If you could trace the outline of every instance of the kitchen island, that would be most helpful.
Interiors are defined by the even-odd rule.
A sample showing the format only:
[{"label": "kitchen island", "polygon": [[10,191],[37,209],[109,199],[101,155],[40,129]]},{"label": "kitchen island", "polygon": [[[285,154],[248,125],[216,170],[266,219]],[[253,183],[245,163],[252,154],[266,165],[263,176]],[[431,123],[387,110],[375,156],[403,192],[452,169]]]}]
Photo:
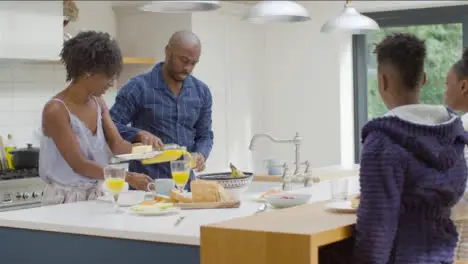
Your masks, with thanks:
[{"label": "kitchen island", "polygon": [[[254,214],[259,207],[258,203],[252,201],[253,196],[273,186],[280,186],[275,182],[254,182],[248,192],[244,195],[241,208],[233,209],[188,210],[180,213],[187,217],[177,226],[173,225],[178,220],[178,215],[152,217],[135,216],[130,213],[118,214],[108,212],[112,204],[100,201],[84,202],[0,213],[0,253],[2,257],[2,263],[46,263],[50,264],[61,263],[73,264],[84,263],[146,263],[150,262],[194,264],[265,263],[273,264],[278,262],[259,261],[267,255],[274,256],[287,249],[299,256],[311,253],[310,249],[304,247],[304,234],[331,229],[332,236],[322,236],[322,243],[347,237],[352,230],[347,228],[352,225],[355,220],[353,215],[345,215],[333,214],[323,211],[323,204],[313,203],[330,199],[330,182],[322,182],[300,191],[312,193],[311,204],[289,209],[268,211],[260,214]],[[278,244],[276,250],[273,244],[279,240],[290,241],[296,240],[301,243],[295,242],[284,248],[284,243]],[[250,232],[260,234],[264,238],[256,237],[251,240],[246,235]],[[233,261],[240,258],[232,254],[246,255],[246,261]],[[300,261],[294,263],[316,263]],[[261,247],[252,248],[253,244]],[[251,251],[242,252],[247,249]]]}]

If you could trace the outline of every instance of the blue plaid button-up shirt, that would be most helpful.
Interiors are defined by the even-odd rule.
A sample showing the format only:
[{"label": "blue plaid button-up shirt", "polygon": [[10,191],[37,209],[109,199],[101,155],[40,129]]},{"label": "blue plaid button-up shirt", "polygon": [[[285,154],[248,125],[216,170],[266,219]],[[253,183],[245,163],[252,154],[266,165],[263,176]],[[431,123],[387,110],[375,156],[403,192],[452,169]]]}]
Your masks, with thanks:
[{"label": "blue plaid button-up shirt", "polygon": [[[211,93],[207,85],[192,76],[188,76],[184,81],[180,94],[177,98],[170,90],[162,74],[162,63],[158,63],[151,71],[135,76],[125,85],[121,88],[110,111],[111,116],[123,138],[131,142],[139,130],[145,130],[160,138],[164,144],[174,143],[186,147],[189,152],[197,152],[203,154],[207,160],[212,149],[213,143],[212,120],[212,98]],[[139,161],[132,161],[129,165],[129,171],[148,174],[153,179],[171,177],[169,164],[142,165]]]}]

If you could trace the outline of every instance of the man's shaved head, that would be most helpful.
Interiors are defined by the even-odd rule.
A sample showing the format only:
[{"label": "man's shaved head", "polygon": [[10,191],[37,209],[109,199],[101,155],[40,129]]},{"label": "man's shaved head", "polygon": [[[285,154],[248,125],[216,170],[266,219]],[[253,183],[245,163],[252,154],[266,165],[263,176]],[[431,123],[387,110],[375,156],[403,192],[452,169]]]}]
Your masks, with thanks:
[{"label": "man's shaved head", "polygon": [[185,30],[183,31],[179,31],[174,33],[169,40],[168,45],[171,48],[194,47],[196,47],[200,48],[201,44],[199,39],[194,33],[190,31]]},{"label": "man's shaved head", "polygon": [[192,71],[199,59],[201,51],[201,43],[198,37],[192,32],[187,30],[178,31],[173,34],[169,40],[165,50],[165,63],[167,71],[171,79],[178,82],[182,82]]}]

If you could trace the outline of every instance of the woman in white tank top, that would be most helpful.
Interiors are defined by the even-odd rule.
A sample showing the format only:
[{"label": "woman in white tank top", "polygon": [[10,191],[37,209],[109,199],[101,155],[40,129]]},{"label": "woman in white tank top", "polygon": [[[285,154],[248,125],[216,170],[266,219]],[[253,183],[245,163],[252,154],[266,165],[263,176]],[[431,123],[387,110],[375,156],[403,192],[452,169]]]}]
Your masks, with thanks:
[{"label": "woman in white tank top", "polygon": [[[60,56],[67,72],[67,81],[71,82],[66,89],[60,92],[44,106],[42,120],[42,137],[40,147],[39,174],[47,183],[44,193],[43,204],[48,205],[95,199],[100,195],[99,183],[103,178],[103,168],[109,163],[109,150],[115,154],[131,153],[132,144],[123,140],[110,117],[108,108],[101,97],[107,90],[113,86],[122,69],[122,59],[121,52],[116,41],[110,38],[110,34],[92,31],[81,32],[73,38],[65,42]],[[129,172],[126,178],[127,182],[136,189],[144,190],[151,180],[150,176]]]}]

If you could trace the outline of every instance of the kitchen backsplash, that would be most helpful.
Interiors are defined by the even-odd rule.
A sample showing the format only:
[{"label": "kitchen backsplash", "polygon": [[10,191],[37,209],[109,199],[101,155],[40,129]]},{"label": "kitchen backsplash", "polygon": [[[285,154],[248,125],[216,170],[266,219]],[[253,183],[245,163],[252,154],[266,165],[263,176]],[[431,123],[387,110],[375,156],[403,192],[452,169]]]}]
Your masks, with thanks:
[{"label": "kitchen backsplash", "polygon": [[[15,61],[0,61],[0,135],[6,138],[8,134],[12,134],[18,147],[25,146],[28,142],[38,146],[39,142],[37,136],[37,132],[40,126],[42,111],[44,104],[55,94],[66,87],[67,83],[65,81],[66,76],[64,67],[57,63],[39,63]],[[125,70],[117,86],[126,82],[130,76],[146,70],[148,66],[133,66],[129,69]],[[113,88],[106,93],[105,99],[109,107],[113,104],[117,89]]]}]

